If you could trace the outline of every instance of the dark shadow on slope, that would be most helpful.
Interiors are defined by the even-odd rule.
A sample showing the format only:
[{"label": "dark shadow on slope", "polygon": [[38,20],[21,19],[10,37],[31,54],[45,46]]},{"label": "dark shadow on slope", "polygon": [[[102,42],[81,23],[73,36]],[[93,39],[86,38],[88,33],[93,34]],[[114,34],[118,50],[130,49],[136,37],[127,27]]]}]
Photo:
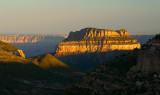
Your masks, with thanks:
[{"label": "dark shadow on slope", "polygon": [[86,70],[90,70],[96,67],[101,63],[113,60],[116,56],[120,56],[120,55],[132,52],[133,51],[121,50],[114,50],[116,51],[111,51],[100,53],[99,52],[91,53],[77,54],[65,56],[59,57],[57,58],[59,59],[63,62],[64,62],[72,66]]},{"label": "dark shadow on slope", "polygon": [[0,62],[0,92],[1,94],[4,93],[4,95],[59,95],[70,85],[76,81],[70,77],[61,75],[57,73],[55,73],[49,70],[43,69],[33,64],[28,63],[24,64],[20,63],[16,63],[12,62],[13,63],[7,62],[9,63]]}]

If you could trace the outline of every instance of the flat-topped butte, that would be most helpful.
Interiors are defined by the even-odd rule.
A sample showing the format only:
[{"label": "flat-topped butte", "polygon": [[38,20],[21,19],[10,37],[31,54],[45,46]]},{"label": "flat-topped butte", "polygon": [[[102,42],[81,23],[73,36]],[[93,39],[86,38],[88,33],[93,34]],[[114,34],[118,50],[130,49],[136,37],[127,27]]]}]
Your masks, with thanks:
[{"label": "flat-topped butte", "polygon": [[60,56],[74,54],[78,54],[88,52],[105,52],[115,50],[132,50],[136,48],[140,48],[141,47],[137,40],[131,37],[130,37],[129,33],[125,29],[117,30],[117,31],[105,29],[90,28],[86,28],[79,31],[74,32],[70,32],[69,36],[62,42],[57,46],[56,52],[56,56]]}]

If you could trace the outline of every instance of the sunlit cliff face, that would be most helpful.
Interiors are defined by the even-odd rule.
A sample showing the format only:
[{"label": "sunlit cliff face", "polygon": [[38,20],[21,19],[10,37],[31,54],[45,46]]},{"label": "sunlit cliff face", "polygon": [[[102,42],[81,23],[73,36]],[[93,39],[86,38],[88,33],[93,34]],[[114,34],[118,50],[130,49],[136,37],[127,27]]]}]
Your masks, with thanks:
[{"label": "sunlit cliff face", "polygon": [[44,39],[44,36],[33,36],[35,35],[27,36],[23,36],[15,35],[11,35],[9,36],[0,36],[0,40],[4,42],[11,43],[34,43]]},{"label": "sunlit cliff face", "polygon": [[105,52],[115,50],[132,50],[136,48],[141,48],[140,43],[137,42],[137,40],[131,37],[130,36],[127,31],[123,29],[115,31],[106,29],[88,28],[86,28],[79,31],[73,32],[71,32],[68,37],[62,42],[58,45],[56,52],[56,56],[66,55],[73,54],[78,54],[88,52]]}]

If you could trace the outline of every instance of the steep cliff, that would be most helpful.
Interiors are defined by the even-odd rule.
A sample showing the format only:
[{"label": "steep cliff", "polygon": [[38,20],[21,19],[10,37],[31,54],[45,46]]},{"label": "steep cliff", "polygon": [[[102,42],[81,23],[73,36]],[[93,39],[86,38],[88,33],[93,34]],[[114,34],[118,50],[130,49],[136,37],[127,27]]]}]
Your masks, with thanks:
[{"label": "steep cliff", "polygon": [[123,29],[115,31],[106,29],[88,28],[86,28],[79,31],[74,32],[70,32],[69,36],[62,42],[57,46],[56,52],[56,56],[60,56],[74,54],[79,54],[87,52],[91,53],[94,52],[104,52],[116,50],[132,50],[136,48],[140,48],[140,44],[137,41],[137,40],[131,37],[130,36],[127,31]]},{"label": "steep cliff", "polygon": [[131,75],[136,74],[140,76],[138,77],[146,77],[151,75],[154,74],[160,75],[160,36],[159,34],[159,39],[154,39],[154,37],[151,41],[147,42],[147,44],[143,46],[141,50],[138,51],[138,61],[137,65],[133,66],[130,70],[128,74],[129,75]]}]

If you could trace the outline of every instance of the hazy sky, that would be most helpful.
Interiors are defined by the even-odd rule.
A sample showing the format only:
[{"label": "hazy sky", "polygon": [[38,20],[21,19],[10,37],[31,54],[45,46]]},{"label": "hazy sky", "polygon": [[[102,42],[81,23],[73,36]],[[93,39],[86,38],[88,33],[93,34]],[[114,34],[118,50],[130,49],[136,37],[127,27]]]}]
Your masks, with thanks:
[{"label": "hazy sky", "polygon": [[83,28],[90,27],[103,28],[116,30],[121,29],[127,29],[129,33],[160,33],[160,0],[0,0],[0,34],[26,34],[24,33],[31,34],[44,34],[65,33],[69,33],[70,31],[74,31],[79,30]]}]

